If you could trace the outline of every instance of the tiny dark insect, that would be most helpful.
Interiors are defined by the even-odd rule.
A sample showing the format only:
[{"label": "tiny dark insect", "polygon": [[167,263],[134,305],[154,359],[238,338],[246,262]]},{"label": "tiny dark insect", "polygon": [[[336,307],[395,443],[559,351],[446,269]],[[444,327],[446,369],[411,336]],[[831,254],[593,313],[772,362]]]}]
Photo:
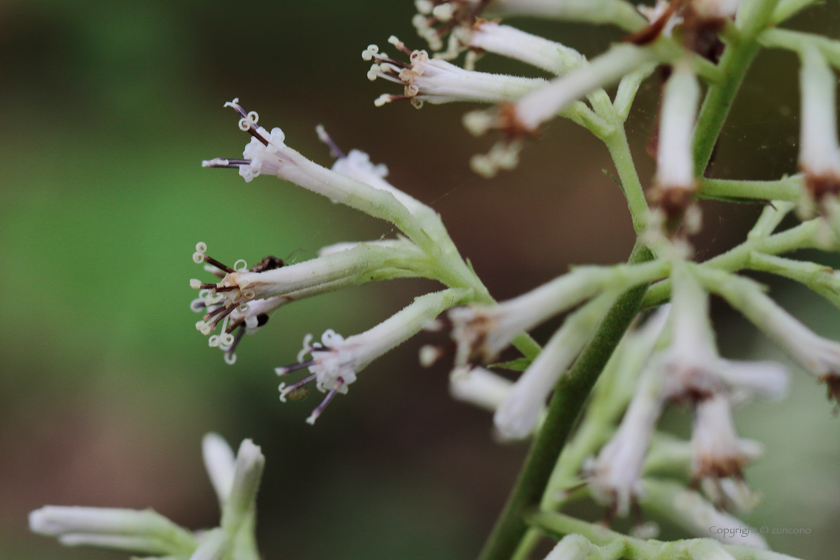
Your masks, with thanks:
[{"label": "tiny dark insect", "polygon": [[279,258],[271,255],[265,257],[258,263],[254,265],[250,268],[250,272],[263,272],[280,268],[286,265],[285,264],[284,260]]}]

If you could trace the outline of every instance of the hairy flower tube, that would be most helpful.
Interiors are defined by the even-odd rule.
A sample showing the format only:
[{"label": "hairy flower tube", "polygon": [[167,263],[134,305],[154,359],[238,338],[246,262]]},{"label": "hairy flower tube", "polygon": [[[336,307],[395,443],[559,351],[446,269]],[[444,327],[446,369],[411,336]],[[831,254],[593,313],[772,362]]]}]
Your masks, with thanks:
[{"label": "hairy flower tube", "polygon": [[[303,369],[309,370],[309,375],[292,384],[280,383],[280,400],[285,402],[287,396],[296,396],[308,384],[314,381],[318,390],[327,395],[306,420],[312,425],[337,393],[347,393],[349,385],[356,381],[358,373],[376,359],[416,334],[444,310],[457,304],[470,294],[468,289],[451,289],[418,297],[413,303],[380,324],[363,333],[345,338],[331,330],[325,331],[320,342],[312,343],[312,335],[305,336],[303,348],[298,355],[298,363],[276,369],[276,373],[281,376]],[[312,358],[304,360],[307,354]]]},{"label": "hairy flower tube", "polygon": [[475,53],[491,53],[520,61],[555,75],[562,75],[580,67],[584,60],[583,56],[576,50],[559,43],[528,33],[507,25],[503,25],[495,21],[480,20],[469,28],[463,27],[458,28],[450,35],[449,48],[447,52],[434,55],[438,58],[454,58],[464,50],[468,50],[466,65],[469,69],[474,62]]},{"label": "hairy flower tube", "polygon": [[[299,263],[264,270],[250,271],[243,260],[236,261],[233,269],[206,255],[206,244],[199,243],[192,259],[197,263],[208,262],[222,270],[225,274],[218,283],[204,283],[197,279],[190,280],[190,287],[201,290],[199,299],[210,311],[195,326],[203,334],[208,335],[220,325],[223,331],[218,344],[227,349],[235,340],[230,333],[238,324],[229,322],[236,311],[244,321],[256,314],[258,327],[260,313],[267,313],[286,302],[323,293],[344,287],[381,279],[422,275],[427,258],[414,244],[404,238],[386,243],[358,244],[351,248]],[[201,303],[193,302],[192,309],[198,309]],[[280,296],[284,299],[272,299]]]},{"label": "hairy flower tube", "polygon": [[815,45],[806,45],[801,52],[800,90],[801,94],[801,122],[799,164],[805,175],[805,186],[812,200],[819,205],[825,203],[825,197],[836,198],[840,193],[840,151],[836,119],[836,78],[820,50]]},{"label": "hairy flower tube", "polygon": [[595,89],[609,85],[655,58],[651,51],[628,44],[617,46],[578,69],[553,80],[547,85],[519,99],[514,105],[510,120],[524,131],[534,132],[544,122],[553,118],[565,107]]},{"label": "hairy flower tube", "polygon": [[[398,226],[408,237],[415,239],[422,235],[410,213],[419,209],[414,203],[431,212],[432,211],[403,193],[396,197],[394,187],[382,189],[382,183],[368,184],[333,170],[327,169],[311,161],[285,144],[285,136],[281,129],[275,128],[270,132],[258,125],[259,115],[255,112],[247,112],[239,105],[238,98],[224,105],[232,108],[240,115],[239,128],[253,136],[243,153],[244,159],[233,159],[217,158],[201,162],[204,167],[238,168],[241,175],[247,182],[260,175],[273,175],[377,218],[389,221]],[[403,202],[410,202],[408,209]]]},{"label": "hairy flower tube", "polygon": [[696,76],[691,68],[686,64],[680,64],[674,70],[667,82],[664,90],[657,147],[657,167],[655,181],[654,201],[657,202],[671,221],[681,218],[690,203],[697,188],[694,173],[692,142],[700,91]]},{"label": "hairy flower tube", "polygon": [[614,288],[625,289],[660,278],[668,273],[670,263],[660,262],[637,266],[599,267],[580,267],[523,295],[493,306],[472,306],[450,310],[448,315],[452,325],[451,335],[457,346],[455,360],[456,366],[464,366],[471,363],[490,363],[510,344],[515,336],[540,324],[549,318],[573,307],[603,290]]},{"label": "hairy flower tube", "polygon": [[232,552],[235,558],[245,551],[255,550],[252,520],[255,500],[265,461],[260,449],[249,440],[243,441],[235,458],[231,449],[221,437],[215,434],[207,434],[202,441],[205,464],[220,503],[222,514],[220,526],[216,529],[194,534],[153,511],[110,508],[47,506],[32,512],[29,517],[30,528],[34,532],[49,536],[56,536],[62,544],[69,546],[83,545],[115,549],[150,555],[195,560],[219,560]]},{"label": "hairy flower tube", "polygon": [[409,57],[410,64],[389,58],[375,45],[371,45],[361,54],[365,61],[374,61],[367,75],[370,80],[381,78],[403,85],[405,92],[401,95],[382,94],[375,102],[378,107],[396,100],[409,99],[414,106],[420,108],[425,101],[435,104],[465,101],[495,103],[519,98],[529,92],[546,84],[545,80],[534,78],[526,78],[465,70],[441,59],[430,59],[427,52],[420,50],[410,51],[393,35],[388,41]]}]

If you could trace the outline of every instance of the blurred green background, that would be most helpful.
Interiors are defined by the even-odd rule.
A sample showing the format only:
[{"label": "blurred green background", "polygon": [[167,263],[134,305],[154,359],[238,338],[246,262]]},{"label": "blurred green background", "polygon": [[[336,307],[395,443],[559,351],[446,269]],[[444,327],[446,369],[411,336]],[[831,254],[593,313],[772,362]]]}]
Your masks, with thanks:
[{"label": "blurred green background", "polygon": [[[283,127],[288,144],[326,165],[329,151],[317,142],[313,127],[323,123],[341,147],[362,149],[391,168],[391,182],[439,210],[459,246],[498,298],[512,297],[567,270],[568,265],[624,261],[634,241],[624,201],[602,169],[611,167],[603,147],[569,122],[555,122],[525,151],[519,170],[485,182],[468,171],[468,158],[493,140],[470,138],[459,122],[467,107],[396,104],[378,109],[371,102],[390,85],[368,82],[360,52],[370,43],[383,44],[392,33],[419,47],[410,24],[413,2],[325,0],[303,2],[231,1],[68,2],[28,0],[0,4],[0,251],[3,297],[0,318],[0,558],[40,559],[125,558],[125,554],[61,548],[55,541],[28,533],[26,514],[44,504],[153,508],[192,529],[217,525],[216,504],[200,460],[200,435],[217,430],[235,446],[247,436],[263,447],[268,462],[259,502],[259,539],[265,558],[464,559],[474,557],[506,495],[527,447],[494,444],[489,415],[448,398],[446,368],[419,369],[416,339],[365,370],[348,395],[336,399],[314,429],[303,422],[318,398],[280,405],[273,367],[293,362],[304,334],[332,328],[346,336],[367,329],[433,286],[423,281],[399,281],[354,289],[287,306],[256,336],[245,339],[231,368],[194,328],[188,279],[202,275],[190,257],[198,240],[224,263],[243,258],[252,263],[269,253],[302,261],[334,241],[373,239],[393,233],[388,226],[269,177],[246,184],[232,171],[201,169],[201,159],[238,156],[247,140],[222,102],[238,96],[247,109],[259,111],[262,125]],[[773,547],[808,558],[838,558],[834,528],[840,521],[840,424],[813,380],[797,374],[791,398],[782,405],[752,405],[737,417],[742,433],[765,442],[769,456],[747,473],[767,499],[748,520],[753,526],[810,527],[811,535],[770,537]],[[714,173],[719,177],[771,179],[795,171],[798,100],[795,57],[777,53],[759,57],[724,133]],[[709,204],[697,252],[705,259],[742,239],[759,207]],[[840,339],[838,311],[795,286],[772,282],[781,301],[821,333]],[[521,22],[520,26],[564,42],[593,57],[621,36],[614,30],[555,23]],[[776,352],[722,305],[718,313],[724,350],[733,357]],[[654,171],[643,149],[655,110],[658,85],[648,81],[628,127],[644,180]],[[793,25],[838,35],[839,7],[833,2],[795,20]],[[511,63],[487,58],[478,69],[538,75]],[[684,434],[688,415],[675,412],[669,422]],[[836,266],[837,258],[812,255]],[[536,333],[544,339],[555,322]]]}]

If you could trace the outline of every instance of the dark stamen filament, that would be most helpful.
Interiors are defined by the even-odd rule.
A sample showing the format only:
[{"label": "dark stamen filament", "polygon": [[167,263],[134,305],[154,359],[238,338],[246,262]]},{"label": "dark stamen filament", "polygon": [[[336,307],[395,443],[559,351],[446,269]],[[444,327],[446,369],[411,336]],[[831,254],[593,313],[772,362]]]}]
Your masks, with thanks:
[{"label": "dark stamen filament", "polygon": [[283,389],[283,394],[286,395],[294,391],[316,379],[317,374],[313,374]]},{"label": "dark stamen filament", "polygon": [[308,423],[313,424],[333,398],[338,391],[343,385],[343,378],[339,377],[334,386],[327,394],[323,400],[313,411],[307,421]]},{"label": "dark stamen filament", "polygon": [[231,268],[208,256],[204,254],[204,262],[208,263],[228,273],[234,273],[235,271]]},{"label": "dark stamen filament", "polygon": [[312,359],[295,364],[291,364],[291,365],[276,369],[278,375],[283,375],[306,368],[314,364],[316,360]]},{"label": "dark stamen filament", "polygon": [[234,311],[238,306],[232,304],[225,308],[223,312],[219,314],[211,324],[211,330],[216,328],[216,327],[220,321]]},{"label": "dark stamen filament", "polygon": [[211,161],[206,164],[205,167],[220,168],[228,168],[237,169],[242,166],[247,166],[251,164],[251,160],[245,159],[222,159],[226,163],[216,162]]},{"label": "dark stamen filament", "polygon": [[221,306],[216,309],[205,314],[201,320],[206,321],[211,318],[224,311],[225,307]]},{"label": "dark stamen filament", "polygon": [[[245,330],[243,326],[234,336],[234,339],[232,343],[229,348],[225,352],[225,356],[232,356],[234,353],[236,348],[239,344],[245,334]],[[228,333],[231,331],[228,329]]]}]

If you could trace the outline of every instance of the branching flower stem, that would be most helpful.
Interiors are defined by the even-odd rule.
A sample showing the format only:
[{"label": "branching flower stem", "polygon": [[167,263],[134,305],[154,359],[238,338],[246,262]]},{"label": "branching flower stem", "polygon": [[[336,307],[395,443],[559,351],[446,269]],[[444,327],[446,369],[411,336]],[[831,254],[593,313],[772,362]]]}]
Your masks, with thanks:
[{"label": "branching flower stem", "polygon": [[[744,269],[751,269],[764,270],[763,265],[750,256],[754,253],[765,255],[776,255],[791,252],[799,249],[816,248],[825,248],[820,243],[818,235],[820,224],[818,219],[814,219],[782,232],[765,237],[757,237],[749,238],[741,244],[726,252],[703,263],[703,266],[732,272]],[[652,286],[648,291],[641,305],[642,309],[646,309],[659,305],[664,302],[670,297],[671,289],[670,280],[664,280]]]},{"label": "branching flower stem", "polygon": [[[480,556],[480,560],[508,560],[514,555],[528,528],[525,515],[539,505],[555,465],[587,397],[602,370],[638,311],[647,291],[647,285],[627,291],[619,298],[607,315],[592,340],[567,374],[561,377],[549,406],[545,422],[536,436],[517,480],[505,506]],[[701,108],[694,138],[695,175],[703,176],[728,113],[745,75],[760,46],[756,38],[769,24],[778,0],[756,0],[744,6],[737,41],[730,41],[720,62],[723,77],[721,81],[710,86]],[[653,253],[638,240],[627,263],[638,264],[654,259]],[[615,163],[620,172],[634,166],[620,160]],[[570,519],[583,530],[591,531],[591,525]],[[617,153],[629,156],[629,149]],[[580,532],[574,529],[562,533]],[[616,539],[625,537],[614,533]],[[634,226],[638,219],[634,213]]]},{"label": "branching flower stem", "polygon": [[747,202],[762,201],[784,201],[797,202],[801,197],[804,184],[804,177],[798,174],[775,181],[729,180],[701,178],[700,183],[700,198],[713,199],[735,202],[742,201]]}]

